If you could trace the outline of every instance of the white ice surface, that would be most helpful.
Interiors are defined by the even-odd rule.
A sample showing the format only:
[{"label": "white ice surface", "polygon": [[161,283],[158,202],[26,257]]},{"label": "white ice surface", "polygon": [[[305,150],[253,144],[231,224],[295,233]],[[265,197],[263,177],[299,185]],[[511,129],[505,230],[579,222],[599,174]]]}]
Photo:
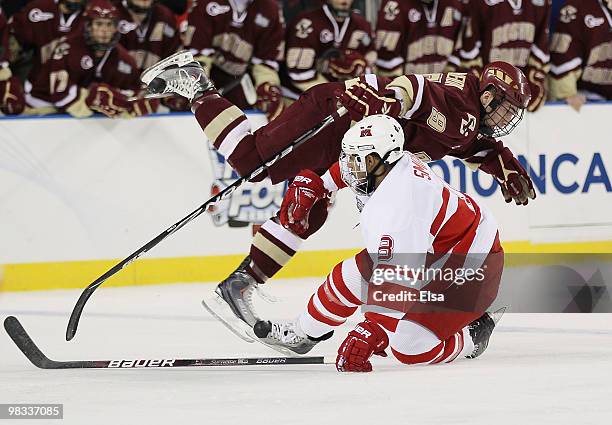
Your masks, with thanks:
[{"label": "white ice surface", "polygon": [[[373,374],[339,374],[332,365],[118,370],[40,370],[31,365],[2,330],[0,334],[0,403],[64,403],[64,421],[36,421],[32,423],[99,424],[291,424],[493,424],[606,424],[612,422],[612,315],[508,314],[503,317],[484,356],[474,360],[461,359],[449,365],[408,367],[389,359],[375,359]],[[273,356],[281,355],[259,344],[247,344],[228,332],[201,307],[200,300],[214,289],[213,284],[178,284],[127,288],[100,288],[88,302],[75,340],[66,343],[64,337],[68,316],[80,291],[0,293],[0,319],[16,314],[37,344],[52,359],[65,360],[141,358]],[[300,312],[319,279],[270,282],[267,289],[282,300],[274,304],[260,304],[260,311],[278,318],[291,318]],[[333,356],[339,343],[349,329],[348,325],[338,330],[333,340],[318,345],[311,354]],[[31,422],[2,420],[2,424]]]}]

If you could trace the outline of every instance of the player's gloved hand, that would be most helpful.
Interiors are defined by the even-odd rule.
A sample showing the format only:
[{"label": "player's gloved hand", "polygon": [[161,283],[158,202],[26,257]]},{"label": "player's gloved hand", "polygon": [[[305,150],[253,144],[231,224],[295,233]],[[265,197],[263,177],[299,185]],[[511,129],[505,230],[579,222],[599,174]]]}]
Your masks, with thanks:
[{"label": "player's gloved hand", "polygon": [[364,56],[356,50],[346,49],[339,55],[330,59],[328,66],[329,74],[338,80],[342,81],[357,77],[364,74],[367,64]]},{"label": "player's gloved hand", "polygon": [[378,114],[385,114],[397,118],[401,111],[401,102],[394,97],[395,93],[393,90],[388,90],[378,91],[366,83],[360,82],[346,89],[344,92],[338,90],[334,93],[338,98],[339,103],[343,105],[348,111],[352,120],[358,121],[367,116]]},{"label": "player's gloved hand", "polygon": [[514,156],[510,150],[499,141],[495,143],[497,148],[486,155],[479,168],[494,176],[500,185],[501,190],[505,200],[508,203],[514,200],[517,205],[527,205],[530,199],[536,199],[536,193],[532,182],[526,170]]},{"label": "player's gloved hand", "polygon": [[546,74],[542,71],[531,67],[527,69],[527,74],[529,85],[531,92],[531,99],[528,105],[527,109],[529,112],[533,112],[537,110],[544,104],[546,97],[546,83],[545,85]]},{"label": "player's gloved hand", "polygon": [[22,113],[25,108],[25,97],[23,87],[21,82],[18,78],[13,76],[4,81],[0,81],[0,111],[6,115],[17,115]]},{"label": "player's gloved hand", "polygon": [[257,87],[256,92],[257,96],[256,107],[267,115],[268,121],[270,121],[277,117],[283,111],[283,103],[281,89],[277,86],[266,82],[266,83],[261,84]]},{"label": "player's gloved hand", "polygon": [[279,214],[281,225],[299,235],[307,231],[309,227],[308,221],[310,212],[315,203],[320,200],[326,198],[328,193],[320,176],[309,170],[302,170],[294,179],[287,189],[282,202]]},{"label": "player's gloved hand", "polygon": [[126,118],[137,117],[152,114],[156,112],[160,104],[160,99],[145,98],[141,98],[130,102],[127,113],[120,116]]},{"label": "player's gloved hand", "polygon": [[377,323],[369,320],[365,320],[357,325],[348,335],[339,348],[336,363],[337,370],[341,372],[368,372],[372,371],[372,366],[369,360],[372,355],[388,356],[384,350],[388,347],[389,341],[387,334]]},{"label": "player's gloved hand", "polygon": [[119,90],[104,83],[92,83],[88,88],[89,92],[85,101],[88,108],[95,112],[99,112],[111,118],[115,118],[127,113],[131,110],[131,104],[123,94]]}]

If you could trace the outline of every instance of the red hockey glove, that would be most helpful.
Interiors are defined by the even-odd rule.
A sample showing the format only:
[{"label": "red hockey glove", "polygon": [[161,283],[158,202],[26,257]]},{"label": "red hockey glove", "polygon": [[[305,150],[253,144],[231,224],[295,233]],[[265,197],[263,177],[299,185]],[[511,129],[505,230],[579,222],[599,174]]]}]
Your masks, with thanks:
[{"label": "red hockey glove", "polygon": [[317,174],[309,170],[303,170],[293,180],[284,196],[279,213],[279,217],[281,225],[298,235],[302,234],[308,230],[309,226],[308,220],[310,211],[316,202],[326,197],[328,193],[324,186],[323,181]]},{"label": "red hockey glove", "polygon": [[88,88],[89,92],[85,102],[88,108],[95,112],[99,112],[109,117],[114,118],[130,111],[131,107],[130,103],[124,95],[119,90],[104,83],[92,83]]},{"label": "red hockey glove", "polygon": [[527,172],[524,168],[507,147],[503,147],[502,143],[498,141],[496,144],[496,149],[485,156],[480,169],[492,175],[497,179],[506,202],[508,203],[514,200],[517,205],[527,205],[529,199],[536,199],[536,194],[532,182]]},{"label": "red hockey glove", "polygon": [[360,82],[343,91],[337,90],[335,93],[339,101],[349,112],[351,119],[358,122],[366,116],[378,114],[385,114],[395,118],[399,116],[401,109],[400,101],[394,98],[394,92],[391,90],[377,91],[366,83]]},{"label": "red hockey glove", "polygon": [[387,334],[377,323],[366,320],[357,325],[354,330],[350,331],[347,337],[338,349],[338,355],[336,361],[336,367],[339,372],[368,372],[372,371],[372,366],[369,360],[373,354],[385,357],[388,355],[383,351],[387,348],[389,341]]},{"label": "red hockey glove", "polygon": [[357,77],[364,74],[367,64],[367,63],[363,55],[357,51],[348,49],[338,56],[330,59],[328,67],[330,75],[336,79],[342,81]]},{"label": "red hockey glove", "polygon": [[529,86],[531,91],[531,99],[528,105],[527,110],[530,112],[534,112],[540,108],[543,105],[546,98],[546,82],[545,84],[546,75],[543,71],[533,68],[528,68],[527,70]]},{"label": "red hockey glove", "polygon": [[283,109],[283,103],[281,91],[278,86],[267,83],[263,83],[257,87],[256,91],[257,97],[256,107],[267,115],[268,121],[271,121],[279,115]]},{"label": "red hockey glove", "polygon": [[23,87],[21,82],[18,78],[14,76],[4,81],[0,81],[0,111],[6,115],[18,115],[22,113],[25,108],[25,99]]}]

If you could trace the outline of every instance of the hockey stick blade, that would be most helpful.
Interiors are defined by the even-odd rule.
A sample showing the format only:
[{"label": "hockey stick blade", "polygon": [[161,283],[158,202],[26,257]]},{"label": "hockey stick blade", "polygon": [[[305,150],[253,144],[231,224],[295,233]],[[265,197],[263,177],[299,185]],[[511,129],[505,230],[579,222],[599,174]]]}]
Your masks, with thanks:
[{"label": "hockey stick blade", "polygon": [[152,368],[201,367],[240,366],[281,365],[298,365],[333,364],[322,357],[267,357],[245,358],[210,358],[188,359],[181,358],[149,359],[94,360],[74,361],[55,361],[48,358],[33,341],[16,317],[10,316],[4,320],[5,330],[21,351],[32,364],[41,369],[119,369]]},{"label": "hockey stick blade", "polygon": [[71,313],[66,331],[66,340],[70,341],[74,338],[85,305],[95,290],[109,278],[157,245],[166,238],[206,211],[208,206],[228,197],[241,185],[245,182],[251,180],[260,174],[268,167],[285,157],[295,149],[319,133],[330,124],[347,114],[346,108],[342,107],[335,112],[329,115],[316,125],[291,142],[286,148],[247,175],[239,179],[208,200],[182,219],[168,228],[110,269],[85,288],[79,297]]}]

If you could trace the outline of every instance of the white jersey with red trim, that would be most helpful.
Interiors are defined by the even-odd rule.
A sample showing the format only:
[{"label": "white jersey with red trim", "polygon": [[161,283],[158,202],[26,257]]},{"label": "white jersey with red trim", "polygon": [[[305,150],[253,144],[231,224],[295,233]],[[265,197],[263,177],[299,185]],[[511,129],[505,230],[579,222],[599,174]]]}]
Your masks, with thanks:
[{"label": "white jersey with red trim", "polygon": [[[357,200],[364,203],[361,213],[360,221],[363,238],[368,252],[372,253],[381,252],[381,243],[390,245],[383,248],[391,257],[394,253],[411,254],[421,254],[430,253],[439,254],[452,253],[457,254],[480,253],[489,253],[494,244],[498,230],[496,220],[486,208],[477,204],[467,195],[457,191],[431,170],[429,166],[408,151],[396,164],[379,186],[369,198],[361,197]],[[333,191],[346,186],[340,177],[338,165],[334,164],[323,178],[326,188]]]}]

